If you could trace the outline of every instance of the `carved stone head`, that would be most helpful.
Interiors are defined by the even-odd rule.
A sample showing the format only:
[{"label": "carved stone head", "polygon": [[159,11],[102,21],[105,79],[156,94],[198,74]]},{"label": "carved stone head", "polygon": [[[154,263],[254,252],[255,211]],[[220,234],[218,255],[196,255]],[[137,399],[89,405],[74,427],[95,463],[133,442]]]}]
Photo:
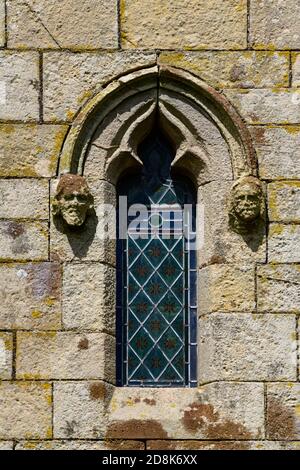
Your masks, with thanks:
[{"label": "carved stone head", "polygon": [[93,207],[93,198],[84,177],[74,174],[66,174],[61,176],[60,180],[58,184],[52,207],[54,216],[58,216],[61,215],[65,222],[70,226],[77,227],[83,225],[88,213]]},{"label": "carved stone head", "polygon": [[261,183],[259,179],[253,176],[247,176],[241,178],[235,182],[231,190],[229,213],[231,227],[237,232],[244,233],[252,229],[258,220],[264,217],[265,208],[263,191]]}]

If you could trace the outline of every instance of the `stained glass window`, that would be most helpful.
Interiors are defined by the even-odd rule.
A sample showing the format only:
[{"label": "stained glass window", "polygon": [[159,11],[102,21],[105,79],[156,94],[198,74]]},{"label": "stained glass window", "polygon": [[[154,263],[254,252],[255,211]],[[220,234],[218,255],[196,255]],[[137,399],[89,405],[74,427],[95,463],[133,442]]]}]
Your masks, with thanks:
[{"label": "stained glass window", "polygon": [[[139,149],[139,154],[143,164],[143,172],[139,175],[128,176],[119,183],[118,193],[123,199],[119,206],[119,212],[117,252],[117,386],[146,386],[150,387],[189,386],[196,386],[196,278],[195,233],[195,199],[192,184],[183,178],[173,177],[170,170],[173,152],[166,139],[157,131],[148,137]],[[126,197],[128,211],[124,216],[124,197]]]}]

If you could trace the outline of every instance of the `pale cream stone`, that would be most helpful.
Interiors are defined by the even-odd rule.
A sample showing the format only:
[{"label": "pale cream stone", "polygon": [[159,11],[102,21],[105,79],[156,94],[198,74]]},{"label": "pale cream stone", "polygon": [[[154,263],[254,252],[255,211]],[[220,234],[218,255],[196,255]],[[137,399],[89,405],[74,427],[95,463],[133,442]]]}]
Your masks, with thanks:
[{"label": "pale cream stone", "polygon": [[[90,214],[83,225],[76,230],[66,227],[59,218],[52,216],[52,221],[50,229],[50,255],[52,260],[69,261],[76,260],[97,261],[104,262],[114,266],[116,259],[116,244],[115,232],[116,224],[115,201],[116,200],[115,189],[111,184],[99,179],[95,180],[88,178],[87,181],[92,194],[94,198],[94,213]],[[56,190],[58,180],[53,180],[51,186],[52,201]]]},{"label": "pale cream stone", "polygon": [[257,267],[257,297],[258,311],[267,313],[272,312],[277,313],[281,312],[286,313],[300,313],[300,291],[299,287],[300,283],[300,265],[277,265],[271,264],[269,265]]},{"label": "pale cream stone", "polygon": [[299,87],[300,85],[300,54],[297,52],[293,53],[292,54],[292,86]]},{"label": "pale cream stone", "polygon": [[214,441],[189,440],[185,441],[167,440],[149,440],[146,444],[146,450],[182,450],[186,451],[199,450],[238,450],[236,451],[249,450],[300,450],[300,443],[297,441],[293,442],[283,441],[266,441],[262,440],[258,441],[241,441],[237,440],[231,441],[222,440]]},{"label": "pale cream stone", "polygon": [[100,439],[105,437],[106,425],[106,418],[105,414],[107,405],[113,391],[113,387],[107,383],[101,382],[91,382],[82,381],[80,382],[59,382],[54,384],[54,438],[61,438]]},{"label": "pale cream stone", "polygon": [[3,381],[0,384],[0,398],[1,402],[0,415],[0,439],[48,439],[52,437],[52,395],[51,384],[45,382],[41,383],[26,381],[11,382]]},{"label": "pale cream stone", "polygon": [[16,375],[19,380],[23,378],[30,379],[102,379],[110,381],[114,381],[115,356],[114,343],[114,339],[112,336],[100,333],[48,332],[17,332],[17,339]]},{"label": "pale cream stone", "polygon": [[[60,439],[62,440],[34,441],[27,441],[19,442],[14,449],[19,450],[88,450],[102,450],[100,451],[109,450],[144,450],[145,446],[143,442],[132,440],[114,440],[108,441],[94,440],[90,441],[86,440],[66,440]],[[1,448],[1,442],[0,444],[0,450]]]},{"label": "pale cream stone", "polygon": [[0,0],[0,47],[4,46],[5,44],[5,0]]},{"label": "pale cream stone", "polygon": [[281,439],[286,440],[299,440],[300,436],[300,416],[299,412],[300,408],[300,383],[273,383],[267,385],[267,438],[279,440]]},{"label": "pale cream stone", "polygon": [[286,89],[282,88],[273,90],[269,89],[234,90],[227,89],[225,93],[227,97],[237,109],[245,120],[252,124],[267,124],[272,123],[279,124],[292,124],[300,122],[300,90],[296,88],[292,89]]},{"label": "pale cream stone", "polygon": [[268,249],[269,257],[268,255],[269,262],[280,263],[295,263],[300,262],[300,225],[292,224],[287,225],[275,223],[270,224],[269,235]]},{"label": "pale cream stone", "polygon": [[288,86],[289,80],[289,54],[286,52],[273,52],[251,51],[244,52],[226,51],[204,52],[162,52],[159,56],[159,64],[185,69],[195,74],[212,86],[216,88],[257,88],[277,86],[280,87]]},{"label": "pale cream stone", "polygon": [[116,388],[111,400],[109,410],[109,422],[106,438],[148,439],[254,439],[262,437],[264,428],[264,409],[263,384],[253,383],[219,382],[205,385],[196,389],[180,388],[159,389],[131,388]]},{"label": "pale cream stone", "polygon": [[199,314],[204,314],[212,312],[252,312],[255,308],[254,270],[253,266],[239,266],[220,264],[215,264],[199,270],[199,297],[198,302],[199,310]]},{"label": "pale cream stone", "polygon": [[80,49],[106,49],[118,47],[118,33],[117,0],[71,0],[62,0],[58,2],[54,0],[29,0],[25,2],[21,0],[8,0],[8,47],[13,48],[28,47],[54,49],[67,48]]},{"label": "pale cream stone", "polygon": [[22,120],[26,122],[38,120],[39,116],[39,56],[37,52],[22,52],[0,51],[0,120]]},{"label": "pale cream stone", "polygon": [[13,450],[13,443],[14,445],[13,441],[0,441],[0,450]]},{"label": "pale cream stone", "polygon": [[291,0],[287,1],[277,0],[251,0],[250,5],[250,43],[254,49],[299,49],[300,45],[300,37],[298,23],[294,20],[300,16],[300,5],[298,0]]},{"label": "pale cream stone", "polygon": [[58,329],[61,325],[61,271],[60,266],[56,263],[24,263],[20,264],[2,264],[0,267],[0,329],[33,329],[37,330],[42,329]]},{"label": "pale cream stone", "polygon": [[31,260],[40,261],[48,259],[48,222],[20,222],[12,220],[10,221],[0,221],[0,261],[16,260]]},{"label": "pale cream stone", "polygon": [[0,176],[35,177],[48,177],[55,176],[59,155],[68,126],[52,125],[24,124],[0,124],[0,138],[1,142],[0,153]]},{"label": "pale cream stone", "polygon": [[300,222],[300,181],[283,181],[269,184],[268,187],[268,202],[269,220],[279,222]]},{"label": "pale cream stone", "polygon": [[64,266],[63,299],[63,322],[64,328],[75,329],[83,329],[105,331],[111,334],[115,334],[115,278],[116,276],[115,269],[106,265],[98,263],[89,264],[85,263],[69,263]]},{"label": "pale cream stone", "polygon": [[48,219],[49,209],[49,184],[47,180],[24,179],[0,179],[0,218],[19,219],[23,218],[42,219]]},{"label": "pale cream stone", "polygon": [[122,52],[82,53],[58,52],[48,52],[44,54],[44,115],[46,120],[51,121],[63,120],[68,121],[72,120],[79,108],[90,98],[94,95],[96,91],[100,91],[103,84],[119,75],[126,73],[134,69],[156,64],[156,56],[154,52]]},{"label": "pale cream stone", "polygon": [[138,2],[134,0],[121,0],[121,35],[123,48],[195,49],[241,49],[246,48],[247,44],[246,34],[247,30],[247,0],[212,0],[208,2],[204,0],[182,0],[178,2],[171,2],[167,0],[143,0]]},{"label": "pale cream stone", "polygon": [[280,179],[291,178],[298,179],[300,172],[300,125],[290,126],[277,126],[251,127],[251,131],[254,143],[256,149],[259,167],[259,174],[261,178],[270,179]]},{"label": "pale cream stone", "polygon": [[12,375],[12,358],[13,344],[13,340],[12,333],[0,332],[0,379],[11,379]]},{"label": "pale cream stone", "polygon": [[258,315],[229,313],[231,314],[214,314],[201,317],[199,326],[199,376],[201,383],[215,380],[243,380],[247,381],[296,380],[297,374],[296,319],[294,315]]}]

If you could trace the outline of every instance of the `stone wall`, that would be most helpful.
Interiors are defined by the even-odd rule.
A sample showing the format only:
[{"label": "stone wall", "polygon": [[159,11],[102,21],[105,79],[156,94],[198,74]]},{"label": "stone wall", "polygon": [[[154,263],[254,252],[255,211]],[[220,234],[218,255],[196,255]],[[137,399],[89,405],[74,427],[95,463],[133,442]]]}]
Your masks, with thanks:
[{"label": "stone wall", "polygon": [[[0,449],[300,449],[299,321],[300,305],[300,57],[299,2],[276,0],[60,0],[0,0],[0,345]],[[268,223],[267,234],[256,251],[249,252],[237,234],[234,239],[220,236],[218,252],[199,264],[199,387],[195,389],[135,389],[114,387],[114,295],[110,289],[115,280],[113,249],[93,244],[84,245],[75,255],[69,238],[58,232],[53,222],[50,203],[59,173],[59,160],[65,139],[80,110],[110,83],[128,73],[153,67],[182,69],[203,80],[234,106],[250,130],[258,164],[258,174],[266,188]],[[216,211],[226,220],[225,197],[229,187],[229,179],[223,185],[205,184],[202,195],[211,203],[207,207],[208,217]],[[90,184],[95,198],[111,200],[112,185],[90,171]],[[211,230],[213,240],[219,230]]]}]

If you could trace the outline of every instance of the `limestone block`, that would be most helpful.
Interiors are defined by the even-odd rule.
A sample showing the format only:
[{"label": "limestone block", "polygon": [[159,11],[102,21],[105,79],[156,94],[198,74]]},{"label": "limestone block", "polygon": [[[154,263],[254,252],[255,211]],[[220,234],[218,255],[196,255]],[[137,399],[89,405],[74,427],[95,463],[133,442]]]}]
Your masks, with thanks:
[{"label": "limestone block", "polygon": [[290,440],[295,439],[299,440],[300,432],[300,417],[299,413],[300,405],[300,383],[273,383],[267,385],[267,436],[269,439],[284,440]]},{"label": "limestone block", "polygon": [[216,88],[256,88],[277,86],[282,87],[288,86],[289,78],[289,57],[287,52],[270,52],[257,51],[237,52],[233,51],[197,52],[189,52],[162,52],[159,57],[159,64],[182,68],[195,74],[212,86]]},{"label": "limestone block", "polygon": [[300,46],[300,38],[298,26],[294,18],[298,18],[300,13],[300,6],[298,0],[290,0],[287,2],[280,0],[251,0],[250,5],[250,44],[256,49],[298,49]]},{"label": "limestone block", "polygon": [[39,116],[39,56],[37,52],[22,52],[0,51],[0,120],[22,120],[26,122],[37,120]]},{"label": "limestone block", "polygon": [[259,228],[242,236],[234,232],[229,225],[228,204],[232,181],[215,181],[199,187],[198,196],[198,241],[201,242],[201,237],[203,232],[203,240],[204,245],[199,247],[198,256],[199,265],[230,263],[247,265],[245,263],[262,262],[266,262],[266,237],[264,224],[260,224]]},{"label": "limestone block", "polygon": [[[50,229],[50,253],[51,259],[64,261],[79,260],[97,261],[104,262],[114,265],[116,256],[115,221],[115,188],[109,183],[99,180],[93,180],[88,177],[87,181],[91,192],[94,198],[94,213],[88,216],[83,225],[75,230],[66,226],[63,222],[60,217],[52,217],[52,221]],[[58,180],[54,180],[51,186],[51,194],[53,199]]]},{"label": "limestone block", "polygon": [[182,450],[186,451],[193,450],[239,450],[237,451],[246,450],[300,450],[300,443],[296,441],[295,442],[275,441],[237,441],[239,440],[231,441],[213,441],[189,440],[185,441],[165,440],[149,440],[146,444],[146,450]]},{"label": "limestone block", "polygon": [[258,158],[259,168],[259,174],[261,178],[271,179],[298,178],[300,173],[300,126],[282,126],[278,127],[274,126],[255,127],[251,127],[251,131]]},{"label": "limestone block", "polygon": [[292,86],[297,87],[299,87],[300,85],[300,54],[297,52],[293,53],[292,54]]},{"label": "limestone block", "polygon": [[61,325],[61,309],[60,305],[61,297],[61,271],[58,263],[37,263],[23,264],[12,264],[1,265],[0,270],[0,329],[58,329]]},{"label": "limestone block", "polygon": [[13,441],[0,441],[0,450],[13,450],[13,443],[14,445]]},{"label": "limestone block", "polygon": [[51,384],[47,383],[27,382],[12,382],[2,381],[0,384],[0,439],[48,439],[52,437],[52,395]]},{"label": "limestone block", "polygon": [[114,339],[110,336],[105,334],[97,333],[53,332],[17,332],[17,347],[16,370],[17,378],[34,379],[73,379],[96,378],[114,381],[114,357],[115,353],[114,348]]},{"label": "limestone block", "polygon": [[108,402],[113,390],[112,386],[103,382],[88,382],[83,381],[79,382],[59,382],[54,384],[54,438],[63,438],[97,439],[105,437],[106,421],[105,412]]},{"label": "limestone block", "polygon": [[282,263],[296,262],[300,262],[300,226],[294,224],[286,225],[275,223],[270,224],[269,237],[268,249],[269,255],[269,262]]},{"label": "limestone block", "polygon": [[122,52],[82,53],[58,52],[49,52],[44,54],[44,115],[46,120],[55,121],[68,121],[72,120],[78,110],[88,98],[92,97],[96,90],[100,90],[102,85],[109,80],[130,70],[156,64],[156,56],[154,52]]},{"label": "limestone block", "polygon": [[19,222],[11,220],[12,221],[0,221],[0,261],[13,260],[17,261],[20,260],[44,260],[48,259],[48,222]]},{"label": "limestone block", "polygon": [[268,185],[268,200],[269,220],[277,222],[300,222],[300,181],[284,181],[280,182],[275,182]]},{"label": "limestone block", "polygon": [[232,90],[228,89],[225,93],[227,97],[237,109],[245,120],[252,124],[267,124],[271,123],[290,124],[299,123],[300,119],[300,109],[299,105],[300,97],[300,90],[296,88],[294,89],[286,89],[282,88],[277,90],[263,89],[239,90]]},{"label": "limestone block", "polygon": [[300,291],[299,287],[300,283],[300,265],[275,265],[270,264],[265,266],[257,266],[257,294],[258,312],[291,313],[300,313]]},{"label": "limestone block", "polygon": [[201,383],[216,380],[243,380],[256,381],[279,380],[296,380],[297,372],[296,320],[294,315],[268,315],[232,314],[217,314],[201,317],[199,325],[199,376]]},{"label": "limestone block", "polygon": [[149,439],[255,439],[262,436],[264,425],[264,415],[263,384],[253,383],[232,383],[220,382],[205,385],[197,389],[172,388],[166,389],[116,388],[109,406],[109,423],[106,438]]},{"label": "limestone block", "polygon": [[5,44],[5,0],[0,0],[0,47],[3,47]]},{"label": "limestone block", "polygon": [[7,4],[8,10],[8,46],[12,48],[28,47],[53,49],[68,48],[81,49],[117,48],[118,44],[117,33],[118,35],[117,0],[103,0],[99,2],[95,0],[86,0],[76,1],[62,0],[58,2],[54,0],[29,0],[25,2],[21,0],[8,0]]},{"label": "limestone block", "polygon": [[19,218],[48,219],[49,211],[49,186],[48,181],[31,179],[0,179],[0,218],[10,218],[8,219]]},{"label": "limestone block", "polygon": [[199,270],[199,313],[202,314],[213,312],[250,312],[254,310],[255,306],[254,281],[254,267],[248,266],[237,266],[221,264],[215,264]]},{"label": "limestone block", "polygon": [[134,0],[121,0],[121,35],[123,48],[148,48],[171,49],[242,49],[246,47],[247,13],[247,2],[243,0],[229,0],[225,2],[221,0],[212,0],[208,2],[204,0],[182,0],[178,2],[171,2],[167,0],[144,0],[138,3]]},{"label": "limestone block", "polygon": [[59,154],[68,126],[50,125],[26,124],[0,124],[0,138],[1,142],[0,153],[0,176],[35,177],[50,177],[56,175],[56,171]]},{"label": "limestone block", "polygon": [[11,379],[12,375],[12,360],[13,340],[12,333],[0,332],[0,379]]},{"label": "limestone block", "polygon": [[[109,450],[144,450],[145,446],[143,442],[139,441],[129,440],[107,440],[103,441],[99,440],[94,440],[90,441],[86,440],[62,440],[34,441],[27,441],[19,442],[16,446],[16,450],[86,450],[102,450],[100,451]],[[1,442],[0,444],[0,450],[1,448]]]},{"label": "limestone block", "polygon": [[73,263],[65,265],[64,269],[63,296],[63,327],[69,329],[96,330],[107,332],[113,335],[115,334],[115,269],[106,265],[98,263],[89,264],[85,263]]}]

